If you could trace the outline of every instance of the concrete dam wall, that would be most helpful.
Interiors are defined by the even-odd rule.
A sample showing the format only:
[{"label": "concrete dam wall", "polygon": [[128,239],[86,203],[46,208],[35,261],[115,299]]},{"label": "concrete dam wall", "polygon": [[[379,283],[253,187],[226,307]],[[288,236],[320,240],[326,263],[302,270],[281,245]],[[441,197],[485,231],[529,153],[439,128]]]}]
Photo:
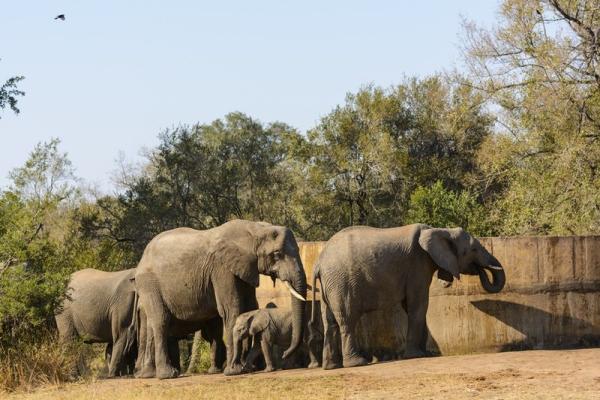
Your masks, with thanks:
[{"label": "concrete dam wall", "polygon": [[[526,237],[480,238],[481,243],[504,265],[507,280],[505,288],[499,294],[489,294],[484,291],[477,276],[461,276],[460,281],[455,280],[450,288],[443,288],[434,276],[430,291],[430,301],[427,319],[430,335],[427,348],[432,352],[445,355],[527,349],[546,349],[600,346],[600,236],[572,237]],[[363,316],[361,326],[377,327],[375,334],[368,334],[359,326],[361,347],[381,359],[400,356],[403,352],[406,332],[406,315],[399,305],[399,310],[373,312]],[[260,286],[257,290],[257,297],[261,308],[271,301],[281,307],[289,307],[290,297],[286,288],[279,282],[274,286],[269,277],[261,276]],[[325,242],[304,242],[299,245],[308,283],[312,286],[312,271]],[[312,299],[313,292],[309,287],[308,298]]]}]

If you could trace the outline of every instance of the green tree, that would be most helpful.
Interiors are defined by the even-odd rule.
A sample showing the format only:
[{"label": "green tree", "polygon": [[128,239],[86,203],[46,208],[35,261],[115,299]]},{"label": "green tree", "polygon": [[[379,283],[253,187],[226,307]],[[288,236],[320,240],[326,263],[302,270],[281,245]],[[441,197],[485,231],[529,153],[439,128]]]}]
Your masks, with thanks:
[{"label": "green tree", "polygon": [[409,208],[406,223],[424,223],[436,227],[461,227],[475,235],[484,236],[490,234],[490,229],[484,207],[477,201],[477,197],[466,191],[462,191],[458,193],[448,190],[444,187],[441,181],[437,181],[435,184],[429,187],[418,187],[411,195]]},{"label": "green tree", "polygon": [[356,94],[348,94],[345,105],[337,107],[320,121],[318,126],[308,133],[310,148],[306,158],[307,171],[303,197],[309,211],[307,226],[312,227],[309,237],[324,240],[344,226],[360,224],[387,226],[402,225],[405,219],[411,192],[420,186],[429,186],[438,179],[454,190],[460,190],[477,174],[476,157],[478,149],[489,133],[492,120],[483,110],[481,97],[466,86],[451,86],[437,76],[421,80],[411,79],[388,90],[372,86],[365,87]]},{"label": "green tree", "polygon": [[18,114],[20,111],[17,106],[18,102],[18,97],[24,95],[25,93],[18,89],[18,83],[25,78],[22,76],[16,76],[10,78],[0,86],[0,110],[4,109],[8,106],[14,113]]},{"label": "green tree", "polygon": [[75,215],[88,204],[81,198],[71,164],[66,154],[59,151],[59,140],[55,139],[36,145],[24,165],[11,171],[12,186],[0,194],[0,358],[3,351],[38,340],[40,330],[51,328],[54,314],[66,293],[65,289],[69,276],[73,271],[86,267],[114,269],[116,264],[120,264],[123,258],[119,252],[107,247],[105,243],[85,240],[80,233],[81,229]]},{"label": "green tree", "polygon": [[72,164],[66,153],[60,153],[58,148],[60,144],[60,139],[54,138],[48,142],[40,143],[36,145],[29,158],[22,167],[17,168],[10,172],[9,176],[13,183],[12,190],[24,200],[32,201],[37,204],[42,205],[47,202],[62,201],[67,199],[73,196],[76,189],[74,184],[76,181]]},{"label": "green tree", "polygon": [[494,205],[490,207],[500,231],[505,234],[586,234],[600,232],[600,180],[597,173],[600,163],[600,49],[597,45],[600,1],[506,0],[501,4],[499,24],[491,30],[480,29],[471,23],[466,24],[467,62],[471,69],[469,86],[475,88],[490,99],[490,105],[497,110],[497,135],[485,143],[479,155],[479,166],[485,186],[496,188]]},{"label": "green tree", "polygon": [[232,113],[209,124],[199,124],[192,127],[183,126],[161,133],[159,147],[149,154],[147,165],[139,176],[127,180],[126,189],[117,198],[105,197],[97,201],[99,209],[82,217],[82,227],[88,236],[110,237],[123,248],[128,248],[139,256],[151,237],[165,230],[183,226],[204,229],[219,225],[232,218],[244,218],[284,224],[292,227],[296,226],[293,213],[286,211],[286,200],[293,190],[287,154],[290,145],[303,142],[301,136],[293,129],[282,123],[263,124],[241,113]]},{"label": "green tree", "polygon": [[67,279],[75,265],[70,265],[69,246],[64,246],[65,241],[63,204],[69,193],[73,193],[67,184],[58,186],[51,183],[71,175],[70,164],[65,155],[58,152],[58,140],[37,145],[24,167],[13,170],[10,174],[13,184],[10,190],[3,193],[0,199],[0,337],[3,345],[9,347],[35,333],[36,329],[50,324],[54,312],[64,295]]}]

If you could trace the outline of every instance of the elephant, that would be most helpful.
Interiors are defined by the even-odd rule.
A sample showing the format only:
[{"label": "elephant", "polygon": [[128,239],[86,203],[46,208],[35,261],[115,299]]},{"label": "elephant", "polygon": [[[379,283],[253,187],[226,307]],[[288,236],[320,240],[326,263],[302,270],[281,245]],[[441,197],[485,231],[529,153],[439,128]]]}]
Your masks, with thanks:
[{"label": "elephant", "polygon": [[79,337],[86,343],[107,343],[106,356],[108,363],[108,377],[131,373],[135,359],[136,343],[136,333],[133,322],[133,311],[135,307],[135,286],[133,281],[135,273],[135,269],[112,272],[108,272],[89,268],[72,273],[68,287],[67,297],[63,302],[59,312],[55,316],[60,341],[64,342]]},{"label": "elephant", "polygon": [[[292,295],[292,341],[283,358],[290,356],[302,342],[305,317],[306,277],[294,235],[288,228],[267,223],[242,220],[232,220],[217,227],[205,230],[178,228],[161,233],[152,239],[145,249],[135,274],[135,283],[140,305],[145,310],[147,321],[146,354],[140,377],[155,376],[160,379],[171,378],[178,376],[178,370],[169,362],[167,340],[169,336],[181,337],[200,329],[202,324],[220,317],[226,342],[226,375],[242,373],[242,366],[239,358],[234,358],[233,326],[239,314],[258,308],[255,291],[259,283],[259,274],[270,276],[273,280],[278,279],[286,285]],[[153,343],[156,371],[147,353],[152,351]]]},{"label": "elephant", "polygon": [[[134,375],[135,371],[135,365],[137,358],[138,354],[137,347],[137,341],[135,346],[134,346],[126,353],[122,355],[122,359],[120,365],[117,370],[115,375],[121,376]],[[111,359],[112,361],[113,342],[107,344],[105,350],[105,358],[108,370],[110,369]]]},{"label": "elephant", "polygon": [[[311,360],[307,367],[312,368],[320,366],[320,358],[314,346],[323,341],[315,337],[313,333],[308,335],[308,329],[304,329],[305,337],[294,358],[288,358],[289,363],[282,363],[279,356],[275,350],[275,346],[280,349],[289,347],[292,337],[292,316],[289,310],[285,310],[274,307],[269,307],[243,313],[237,317],[233,330],[233,337],[234,343],[241,343],[243,339],[253,338],[253,345],[244,362],[244,371],[251,371],[256,358],[262,353],[265,361],[265,367],[264,372],[269,372],[275,370],[277,366],[292,367],[306,366],[305,358],[308,356]],[[239,344],[236,349],[240,350]]]},{"label": "elephant", "polygon": [[[189,363],[187,374],[192,374],[193,367],[197,361],[195,356],[198,352],[197,347],[198,342],[201,338],[210,343],[211,349],[211,364],[207,372],[210,374],[221,373],[225,362],[225,346],[223,340],[222,321],[218,317],[199,325],[200,329],[194,335],[194,340]],[[147,322],[144,310],[140,307],[138,307],[138,343],[143,344],[144,348],[140,348],[135,365],[135,377],[150,377],[155,375],[154,346],[152,339],[148,339]],[[170,335],[167,340],[167,348],[169,360],[172,366],[180,372],[180,363],[179,340],[188,339],[187,335],[175,337]],[[142,373],[143,365],[146,365],[146,371]],[[145,346],[148,342],[149,348],[147,352]]]},{"label": "elephant", "polygon": [[[408,317],[406,347],[403,358],[425,357],[427,337],[426,315],[429,301],[429,289],[434,272],[438,269],[438,277],[448,282],[461,275],[479,275],[482,286],[488,293],[496,293],[502,290],[506,279],[504,270],[500,262],[483,247],[480,242],[461,228],[445,229],[432,227],[422,224],[414,224],[405,226],[382,229],[364,226],[357,226],[344,229],[332,236],[321,252],[313,273],[313,289],[318,279],[321,285],[321,315],[324,333],[323,354],[323,369],[366,365],[368,361],[357,347],[355,327],[362,315],[375,310],[399,310],[399,306],[403,307]],[[315,323],[314,310],[311,316],[311,325]],[[486,271],[491,273],[491,282]]]}]

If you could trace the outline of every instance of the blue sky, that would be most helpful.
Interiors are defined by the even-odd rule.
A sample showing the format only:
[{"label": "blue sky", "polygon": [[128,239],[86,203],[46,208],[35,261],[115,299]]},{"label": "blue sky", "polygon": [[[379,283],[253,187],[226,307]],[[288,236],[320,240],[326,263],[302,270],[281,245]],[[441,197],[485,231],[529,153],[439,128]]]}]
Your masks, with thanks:
[{"label": "blue sky", "polygon": [[[460,66],[459,49],[462,15],[489,27],[496,17],[498,2],[494,0],[385,1],[381,0],[289,1],[137,1],[0,0],[0,82],[15,74],[25,75],[21,87],[27,94],[20,102],[21,114],[15,116],[5,110],[0,121],[0,187],[7,185],[7,171],[22,164],[35,144],[58,136],[75,167],[78,176],[111,191],[110,175],[120,151],[131,161],[139,160],[140,149],[157,145],[157,135],[161,130],[183,123],[209,122],[231,111],[241,111],[264,122],[283,121],[304,132],[344,99],[346,93],[369,83],[385,86],[400,82],[404,76],[423,76]],[[53,17],[62,12],[67,21],[55,21]]]}]

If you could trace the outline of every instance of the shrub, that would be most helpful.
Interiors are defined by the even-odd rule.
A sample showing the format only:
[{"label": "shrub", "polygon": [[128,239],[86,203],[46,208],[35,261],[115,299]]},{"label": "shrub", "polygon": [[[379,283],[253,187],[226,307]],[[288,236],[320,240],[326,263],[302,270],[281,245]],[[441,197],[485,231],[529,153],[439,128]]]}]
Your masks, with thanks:
[{"label": "shrub", "polygon": [[78,363],[82,362],[85,352],[77,342],[70,345],[59,344],[54,333],[43,330],[36,341],[28,340],[14,343],[9,347],[0,347],[0,392],[21,391],[28,391],[42,385],[57,385],[74,379]]},{"label": "shrub", "polygon": [[[210,367],[211,359],[211,348],[210,343],[201,338],[197,342],[195,358],[191,353],[193,350],[193,340],[191,341],[187,340],[183,342],[187,354],[182,353],[182,369],[192,373],[206,373]],[[189,363],[193,363],[194,365],[189,366]]]},{"label": "shrub", "polygon": [[436,227],[461,227],[473,234],[482,236],[489,234],[490,230],[488,221],[482,205],[477,202],[477,197],[466,191],[458,193],[448,190],[444,186],[441,181],[438,181],[430,187],[419,187],[412,193],[407,218],[407,223],[424,223]]}]

